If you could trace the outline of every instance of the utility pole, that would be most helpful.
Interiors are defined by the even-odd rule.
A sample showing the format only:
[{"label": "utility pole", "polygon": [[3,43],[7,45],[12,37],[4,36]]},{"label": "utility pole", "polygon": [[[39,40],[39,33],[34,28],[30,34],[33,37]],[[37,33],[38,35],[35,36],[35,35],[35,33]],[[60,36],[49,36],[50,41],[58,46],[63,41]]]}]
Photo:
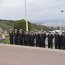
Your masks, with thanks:
[{"label": "utility pole", "polygon": [[25,1],[25,14],[26,26],[26,31],[28,31],[28,26],[27,15],[27,9],[26,0]]}]

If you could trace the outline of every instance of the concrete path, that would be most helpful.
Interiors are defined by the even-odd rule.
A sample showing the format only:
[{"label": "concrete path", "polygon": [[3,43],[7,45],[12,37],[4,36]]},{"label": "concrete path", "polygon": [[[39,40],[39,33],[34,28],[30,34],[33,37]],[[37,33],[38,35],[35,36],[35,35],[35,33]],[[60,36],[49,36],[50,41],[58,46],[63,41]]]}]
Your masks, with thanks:
[{"label": "concrete path", "polygon": [[0,65],[65,65],[65,50],[58,50],[52,49],[54,50],[50,49],[45,48],[47,49],[42,48],[30,47],[20,46],[10,45],[0,44]]}]

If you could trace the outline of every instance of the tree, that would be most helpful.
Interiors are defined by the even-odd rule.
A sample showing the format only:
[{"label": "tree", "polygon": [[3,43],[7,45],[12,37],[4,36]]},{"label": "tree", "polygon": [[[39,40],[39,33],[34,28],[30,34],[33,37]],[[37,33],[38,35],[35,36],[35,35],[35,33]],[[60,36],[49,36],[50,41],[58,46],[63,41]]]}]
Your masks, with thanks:
[{"label": "tree", "polygon": [[[14,29],[19,29],[17,30],[21,29],[25,31],[26,31],[26,22],[23,18],[22,20],[17,20],[14,25]],[[28,28],[30,32],[32,29],[32,25],[28,20]]]}]

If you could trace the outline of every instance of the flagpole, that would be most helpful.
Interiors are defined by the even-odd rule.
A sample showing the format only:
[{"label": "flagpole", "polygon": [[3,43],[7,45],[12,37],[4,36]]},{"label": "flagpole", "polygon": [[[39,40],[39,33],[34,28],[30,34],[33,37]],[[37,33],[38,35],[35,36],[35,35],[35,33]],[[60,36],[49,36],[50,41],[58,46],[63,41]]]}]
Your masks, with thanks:
[{"label": "flagpole", "polygon": [[26,0],[25,1],[25,14],[26,26],[26,31],[28,31],[28,26],[27,15],[27,11]]}]

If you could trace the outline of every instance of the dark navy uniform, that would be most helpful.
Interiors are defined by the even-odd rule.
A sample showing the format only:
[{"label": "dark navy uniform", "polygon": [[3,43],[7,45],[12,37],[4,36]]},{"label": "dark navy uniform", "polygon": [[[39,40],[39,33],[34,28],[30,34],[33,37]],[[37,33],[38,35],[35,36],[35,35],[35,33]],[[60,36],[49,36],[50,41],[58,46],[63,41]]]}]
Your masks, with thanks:
[{"label": "dark navy uniform", "polygon": [[65,50],[65,34],[62,34],[61,37],[61,48]]},{"label": "dark navy uniform", "polygon": [[29,46],[31,46],[31,35],[29,31],[27,35],[27,41],[28,39],[27,44]]},{"label": "dark navy uniform", "polygon": [[53,36],[50,32],[50,34],[48,34],[47,38],[48,36],[48,48],[53,48]]},{"label": "dark navy uniform", "polygon": [[54,35],[55,37],[55,49],[59,49],[60,47],[61,42],[61,38],[59,34],[58,33]]},{"label": "dark navy uniform", "polygon": [[45,44],[46,34],[44,33],[45,34],[41,34],[41,47],[44,47],[45,49]]},{"label": "dark navy uniform", "polygon": [[39,33],[37,34],[36,35],[36,47],[41,47],[41,37]]},{"label": "dark navy uniform", "polygon": [[14,44],[13,39],[14,35],[13,32],[10,32],[9,34],[10,44]]},{"label": "dark navy uniform", "polygon": [[23,45],[23,37],[22,32],[20,33],[19,31],[19,35],[18,40],[20,45]]},{"label": "dark navy uniform", "polygon": [[25,33],[24,38],[24,45],[27,46],[28,44],[28,33]]},{"label": "dark navy uniform", "polygon": [[14,34],[14,43],[17,45],[19,45],[18,40],[19,34],[18,30],[14,30],[16,31]]},{"label": "dark navy uniform", "polygon": [[34,39],[35,37],[33,33],[31,35],[30,42],[30,46],[34,46]]}]

